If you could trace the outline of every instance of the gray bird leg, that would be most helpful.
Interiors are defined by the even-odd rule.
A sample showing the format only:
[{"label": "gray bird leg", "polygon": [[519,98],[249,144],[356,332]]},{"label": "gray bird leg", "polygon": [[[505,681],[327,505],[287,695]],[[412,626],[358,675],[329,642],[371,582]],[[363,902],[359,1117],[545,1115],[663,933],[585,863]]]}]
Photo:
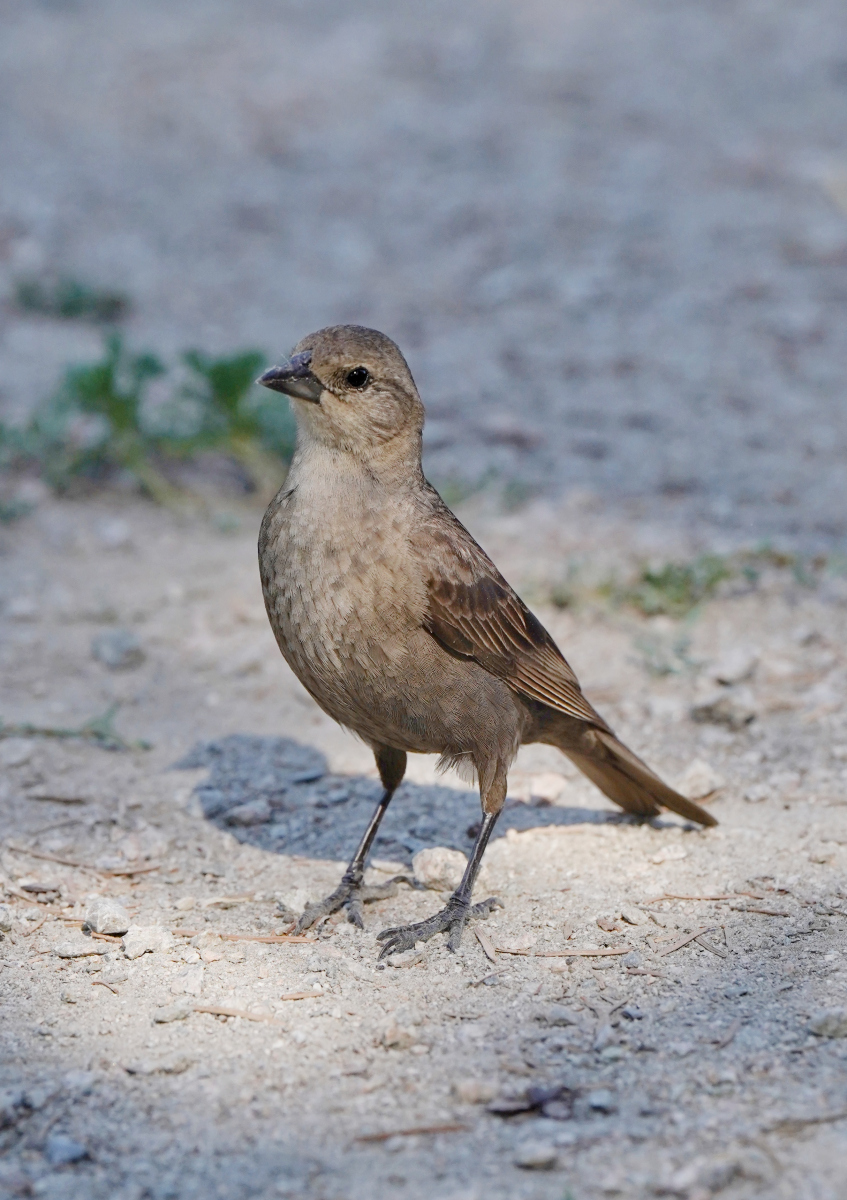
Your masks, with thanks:
[{"label": "gray bird leg", "polygon": [[348,910],[348,920],[360,928],[364,926],[362,904],[396,895],[399,882],[414,883],[408,876],[397,876],[383,884],[364,887],[363,878],[367,859],[380,824],[391,800],[405,773],[406,753],[388,748],[380,748],[375,751],[376,761],[385,790],[338,887],[326,899],[308,904],[298,921],[295,932],[299,933],[315,924],[318,920],[346,906]]},{"label": "gray bird leg", "polygon": [[495,908],[502,907],[502,902],[494,896],[474,905],[470,903],[475,879],[480,867],[483,855],[499,814],[499,810],[493,813],[485,813],[467,866],[459,885],[443,909],[422,922],[384,930],[376,936],[384,943],[379,956],[380,960],[390,955],[413,948],[416,942],[427,940],[439,932],[449,930],[448,949],[455,952],[459,947],[466,922],[470,918],[486,919]]}]

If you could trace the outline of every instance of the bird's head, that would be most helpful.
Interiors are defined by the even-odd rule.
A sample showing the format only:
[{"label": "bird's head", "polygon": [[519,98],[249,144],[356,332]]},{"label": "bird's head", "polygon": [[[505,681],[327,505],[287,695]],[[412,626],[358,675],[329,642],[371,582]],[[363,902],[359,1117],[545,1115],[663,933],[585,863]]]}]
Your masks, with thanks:
[{"label": "bird's head", "polygon": [[369,460],[399,455],[419,458],[424,410],[407,363],[396,344],[384,334],[364,327],[350,325],[327,327],[300,340],[288,360],[265,372],[257,382],[271,389],[291,397],[301,436]]}]

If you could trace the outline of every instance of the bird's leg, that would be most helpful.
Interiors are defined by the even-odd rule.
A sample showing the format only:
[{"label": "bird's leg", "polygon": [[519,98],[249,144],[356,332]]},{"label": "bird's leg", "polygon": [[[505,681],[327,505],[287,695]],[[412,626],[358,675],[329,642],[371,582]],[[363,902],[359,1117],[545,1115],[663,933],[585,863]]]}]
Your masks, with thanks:
[{"label": "bird's leg", "polygon": [[360,928],[364,925],[362,907],[364,903],[394,896],[399,882],[413,882],[405,876],[397,876],[383,884],[365,887],[363,881],[366,862],[381,821],[396,790],[404,775],[406,762],[406,753],[381,747],[375,753],[378,767],[385,790],[338,887],[323,900],[308,904],[298,921],[295,932],[299,933],[315,924],[318,920],[346,906],[348,910],[348,920]]},{"label": "bird's leg", "polygon": [[449,930],[448,949],[455,952],[459,947],[467,918],[487,918],[493,909],[502,906],[502,902],[494,896],[474,905],[470,903],[475,879],[480,867],[484,852],[499,814],[499,809],[496,813],[486,812],[469,861],[459,885],[448,901],[444,909],[422,922],[384,930],[377,936],[384,944],[379,954],[380,959],[413,948],[416,942],[427,940],[439,932]]}]

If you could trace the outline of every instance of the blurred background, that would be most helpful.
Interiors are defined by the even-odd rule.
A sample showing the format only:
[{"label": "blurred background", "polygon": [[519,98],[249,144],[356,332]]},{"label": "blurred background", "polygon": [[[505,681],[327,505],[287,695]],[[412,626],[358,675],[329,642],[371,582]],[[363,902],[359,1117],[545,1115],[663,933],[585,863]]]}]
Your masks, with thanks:
[{"label": "blurred background", "polygon": [[206,486],[266,489],[291,449],[291,423],[276,397],[258,398],[248,385],[259,367],[323,324],[355,321],[382,328],[401,344],[427,404],[426,469],[452,503],[484,490],[511,512],[536,499],[587,503],[733,540],[834,553],[847,534],[844,482],[847,451],[847,8],[837,0],[559,0],[341,4],[334,0],[5,0],[0,7],[0,399],[3,514],[11,520],[38,499],[40,488],[141,487],[163,500]]}]

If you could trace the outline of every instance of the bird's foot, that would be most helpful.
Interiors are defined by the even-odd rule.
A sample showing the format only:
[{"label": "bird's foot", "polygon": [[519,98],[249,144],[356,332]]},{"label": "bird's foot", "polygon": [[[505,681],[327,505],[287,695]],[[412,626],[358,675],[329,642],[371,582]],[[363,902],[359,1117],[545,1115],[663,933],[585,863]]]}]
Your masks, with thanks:
[{"label": "bird's foot", "polygon": [[376,937],[384,943],[379,955],[379,960],[413,948],[417,942],[427,940],[437,933],[449,930],[448,949],[455,952],[459,947],[466,922],[470,918],[486,919],[495,908],[502,907],[502,903],[496,896],[471,906],[469,900],[458,897],[454,894],[443,909],[424,921],[404,926],[384,930]]},{"label": "bird's foot", "polygon": [[348,921],[360,928],[364,928],[363,911],[363,904],[395,896],[400,882],[405,882],[414,886],[414,881],[405,876],[397,876],[380,885],[365,886],[361,873],[344,875],[338,888],[322,900],[308,904],[297,923],[294,933],[298,934],[310,928],[323,917],[330,915],[343,907],[347,908]]}]

